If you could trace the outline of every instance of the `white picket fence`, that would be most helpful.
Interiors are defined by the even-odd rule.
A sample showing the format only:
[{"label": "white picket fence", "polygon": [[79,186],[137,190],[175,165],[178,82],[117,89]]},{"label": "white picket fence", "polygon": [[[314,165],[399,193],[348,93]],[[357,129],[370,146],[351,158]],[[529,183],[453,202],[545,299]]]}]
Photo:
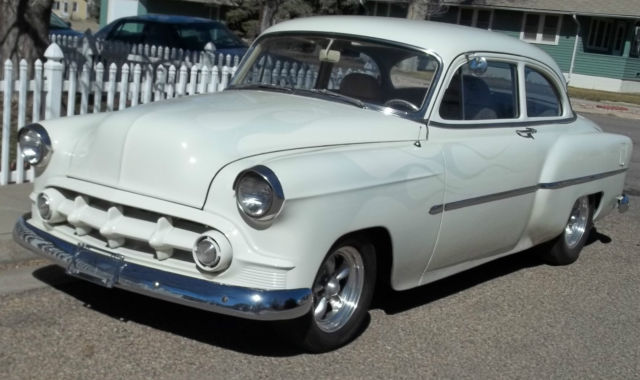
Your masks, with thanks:
[{"label": "white picket fence", "polygon": [[[28,63],[24,60],[20,61],[17,76],[10,60],[4,62],[4,76],[0,84],[2,95],[2,142],[0,156],[0,186],[12,183],[20,183],[33,180],[33,169],[26,169],[22,158],[17,148],[15,157],[10,157],[10,147],[11,135],[17,132],[19,128],[27,124],[56,117],[118,110],[142,104],[181,96],[220,91],[226,88],[237,67],[231,64],[231,57],[225,57],[224,65],[201,63],[192,65],[188,69],[186,64],[165,66],[161,65],[124,63],[120,65],[111,62],[107,67],[100,61],[92,67],[85,63],[80,69],[74,61],[65,68],[63,51],[56,43],[52,43],[45,52],[46,62],[36,61],[32,68],[33,75],[28,78]],[[12,109],[12,100],[17,103],[17,111]],[[218,63],[224,62],[219,58]]]},{"label": "white picket fence", "polygon": [[[80,69],[74,60],[66,68],[63,52],[57,43],[52,43],[45,52],[46,62],[36,61],[33,67],[33,75],[28,79],[28,64],[23,59],[19,64],[17,77],[11,61],[4,62],[4,77],[0,84],[0,90],[3,94],[2,148],[0,152],[0,186],[12,183],[20,183],[33,180],[33,169],[26,169],[22,158],[17,148],[15,157],[10,157],[10,147],[11,135],[26,124],[57,117],[117,110],[142,104],[183,96],[221,91],[225,89],[237,68],[238,59],[228,56],[218,59],[216,64],[206,57],[188,68],[185,62],[179,65],[153,64],[110,63],[106,67],[101,61],[92,66],[86,63]],[[312,89],[318,77],[318,67],[293,61],[282,61],[278,58],[263,57],[253,67],[244,83],[267,84]],[[327,88],[338,89],[343,78],[353,71],[349,69],[333,71]],[[12,101],[17,104],[17,115],[12,115]],[[360,72],[376,75],[366,66]]]},{"label": "white picket fence", "polygon": [[168,66],[172,64],[179,66],[183,64],[188,68],[195,64],[205,64],[211,66],[215,64],[219,66],[226,65],[237,65],[242,56],[228,56],[216,51],[212,43],[207,44],[202,51],[185,50],[166,46],[157,46],[145,44],[131,44],[118,41],[108,41],[96,38],[90,35],[77,36],[50,34],[50,43],[56,43],[62,50],[64,54],[64,62],[68,67],[72,61],[81,66],[85,63],[94,64],[100,62],[116,63],[119,67],[124,63],[133,64],[137,63],[144,64],[162,64]]}]

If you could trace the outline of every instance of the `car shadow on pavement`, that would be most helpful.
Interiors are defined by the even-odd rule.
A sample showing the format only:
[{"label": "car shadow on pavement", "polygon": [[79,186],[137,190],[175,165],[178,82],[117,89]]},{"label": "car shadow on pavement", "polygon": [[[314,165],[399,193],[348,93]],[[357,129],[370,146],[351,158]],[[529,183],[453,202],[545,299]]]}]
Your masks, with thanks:
[{"label": "car shadow on pavement", "polygon": [[[377,294],[372,309],[380,309],[387,314],[397,314],[432,302],[452,295],[478,285],[521,270],[547,264],[541,259],[542,251],[549,248],[543,244],[521,252],[501,258],[426,285],[404,291],[395,291],[388,289],[381,294]],[[600,233],[594,226],[586,243],[586,247],[596,242],[607,244],[613,241],[610,237]]]},{"label": "car shadow on pavement", "polygon": [[132,322],[204,343],[243,353],[254,355],[280,357],[298,355],[304,353],[283,336],[283,327],[281,322],[266,322],[241,319],[205,311],[114,288],[109,289],[66,275],[63,268],[52,265],[37,270],[32,274],[35,278],[77,299],[90,309],[125,323]]},{"label": "car shadow on pavement", "polygon": [[612,239],[608,236],[598,232],[596,227],[593,227],[593,228],[590,234],[589,238],[586,243],[586,246],[590,245],[596,242],[599,242],[603,244],[608,244],[612,242]]},{"label": "car shadow on pavement", "polygon": [[[35,278],[77,299],[90,309],[125,323],[130,321],[200,342],[251,355],[282,357],[299,355],[305,353],[290,342],[286,335],[288,325],[282,322],[263,322],[231,317],[176,304],[118,289],[109,289],[65,275],[63,268],[53,265],[36,270],[33,274]],[[389,290],[377,294],[371,309],[381,309],[387,314],[400,313],[452,295],[480,284],[525,269],[545,264],[539,259],[541,247],[535,247],[525,251],[499,259],[424,286],[401,292]],[[589,245],[595,242],[607,243],[611,242],[611,238],[600,233],[594,228],[587,243]],[[366,330],[370,321],[368,317],[359,334]]]}]

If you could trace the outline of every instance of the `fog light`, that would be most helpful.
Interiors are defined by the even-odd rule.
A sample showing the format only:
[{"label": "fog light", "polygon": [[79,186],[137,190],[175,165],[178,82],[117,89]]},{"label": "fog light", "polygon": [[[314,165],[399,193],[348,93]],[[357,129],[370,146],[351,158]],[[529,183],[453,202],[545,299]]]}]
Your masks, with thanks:
[{"label": "fog light", "polygon": [[37,208],[40,216],[43,220],[48,221],[50,220],[52,215],[51,206],[51,201],[48,195],[44,193],[40,193],[37,198]]},{"label": "fog light", "polygon": [[209,230],[196,239],[193,246],[192,254],[196,265],[201,271],[212,272],[220,272],[226,270],[230,266],[232,259],[232,249],[228,240],[224,234],[216,230]]},{"label": "fog light", "polygon": [[208,236],[202,236],[197,240],[193,250],[194,258],[200,265],[208,268],[212,268],[218,263],[220,259],[219,254],[220,250],[219,246],[214,239]]}]

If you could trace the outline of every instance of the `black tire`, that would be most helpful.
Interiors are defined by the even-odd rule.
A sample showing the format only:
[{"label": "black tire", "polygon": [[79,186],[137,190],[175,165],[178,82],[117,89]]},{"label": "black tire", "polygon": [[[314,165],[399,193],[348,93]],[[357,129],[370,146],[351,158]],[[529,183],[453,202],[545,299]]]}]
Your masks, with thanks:
[{"label": "black tire", "polygon": [[584,196],[575,201],[573,206],[564,231],[547,245],[548,248],[542,258],[550,265],[567,265],[575,262],[578,258],[582,249],[587,241],[593,226],[592,220],[594,211],[594,203],[588,196]]},{"label": "black tire", "polygon": [[[341,347],[356,337],[361,330],[366,319],[373,295],[376,279],[376,262],[375,249],[372,244],[356,238],[350,238],[339,241],[331,248],[319,268],[312,286],[313,304],[309,314],[289,322],[285,326],[296,344],[308,352],[325,352]],[[338,280],[344,266],[350,267],[349,272],[346,276]],[[356,306],[352,308],[348,305],[355,303]],[[358,286],[360,280],[362,287]]]}]

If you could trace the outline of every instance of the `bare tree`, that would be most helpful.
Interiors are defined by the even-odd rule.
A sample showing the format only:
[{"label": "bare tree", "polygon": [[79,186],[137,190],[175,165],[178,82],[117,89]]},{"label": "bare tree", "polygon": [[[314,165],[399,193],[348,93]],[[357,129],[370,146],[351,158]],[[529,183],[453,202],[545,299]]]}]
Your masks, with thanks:
[{"label": "bare tree", "polygon": [[278,10],[279,5],[284,1],[282,0],[262,0],[262,8],[260,14],[260,33],[265,30],[273,24],[275,15]]},{"label": "bare tree", "polygon": [[19,59],[23,58],[31,62],[38,58],[41,58],[48,45],[48,35],[50,14],[53,0],[2,0],[0,3],[0,57],[3,61],[9,59],[15,62]]},{"label": "bare tree", "polygon": [[448,7],[445,5],[443,5],[441,0],[410,0],[408,9],[407,18],[410,19],[421,20],[425,20],[429,16],[440,14],[447,11]]},{"label": "bare tree", "polygon": [[260,32],[262,32],[269,27],[281,21],[294,18],[314,15],[316,11],[314,8],[313,2],[308,0],[259,0],[262,6],[260,14]]}]

